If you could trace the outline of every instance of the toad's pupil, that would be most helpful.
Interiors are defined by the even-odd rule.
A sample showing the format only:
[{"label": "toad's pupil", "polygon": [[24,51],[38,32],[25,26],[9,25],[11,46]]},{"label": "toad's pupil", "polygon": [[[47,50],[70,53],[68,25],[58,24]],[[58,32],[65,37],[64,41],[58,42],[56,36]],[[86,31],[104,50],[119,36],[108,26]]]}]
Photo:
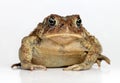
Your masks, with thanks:
[{"label": "toad's pupil", "polygon": [[49,24],[50,26],[54,26],[56,22],[56,21],[52,18],[49,19]]},{"label": "toad's pupil", "polygon": [[80,26],[81,22],[81,19],[78,19],[76,22],[77,26]]}]

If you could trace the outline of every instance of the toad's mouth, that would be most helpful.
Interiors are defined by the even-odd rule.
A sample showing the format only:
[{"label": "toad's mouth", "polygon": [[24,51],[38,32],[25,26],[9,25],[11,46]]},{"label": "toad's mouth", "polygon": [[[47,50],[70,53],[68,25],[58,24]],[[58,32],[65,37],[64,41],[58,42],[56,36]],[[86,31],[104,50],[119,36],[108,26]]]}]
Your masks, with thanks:
[{"label": "toad's mouth", "polygon": [[45,38],[46,38],[59,37],[66,38],[73,37],[78,38],[82,38],[82,36],[77,34],[71,34],[65,33],[63,34],[50,34],[45,36]]},{"label": "toad's mouth", "polygon": [[45,35],[44,38],[47,39],[48,39],[54,42],[61,44],[64,44],[62,45],[67,44],[73,42],[75,42],[73,41],[81,38],[82,38],[82,36],[78,34],[73,34],[63,33],[65,34],[61,33],[63,34],[53,34]]}]

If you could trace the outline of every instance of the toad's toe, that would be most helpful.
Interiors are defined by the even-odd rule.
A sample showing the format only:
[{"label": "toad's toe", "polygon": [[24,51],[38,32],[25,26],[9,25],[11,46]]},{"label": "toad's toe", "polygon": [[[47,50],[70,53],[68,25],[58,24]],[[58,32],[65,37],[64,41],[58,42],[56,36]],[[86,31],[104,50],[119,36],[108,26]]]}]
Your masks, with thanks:
[{"label": "toad's toe", "polygon": [[32,65],[30,68],[31,72],[32,70],[41,69],[46,70],[48,69],[44,66],[40,65]]},{"label": "toad's toe", "polygon": [[63,69],[63,70],[67,71],[71,70],[76,71],[81,70],[81,68],[79,64],[74,64],[76,65],[73,65]]}]

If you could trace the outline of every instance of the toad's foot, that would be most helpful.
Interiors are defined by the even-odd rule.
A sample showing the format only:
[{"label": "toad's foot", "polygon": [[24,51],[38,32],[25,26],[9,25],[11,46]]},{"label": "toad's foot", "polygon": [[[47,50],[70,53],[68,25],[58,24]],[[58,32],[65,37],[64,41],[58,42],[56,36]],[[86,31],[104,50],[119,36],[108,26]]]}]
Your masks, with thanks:
[{"label": "toad's foot", "polygon": [[15,67],[18,68],[30,70],[32,71],[33,70],[40,69],[47,70],[47,68],[45,66],[41,65],[28,64],[22,64],[21,66],[21,63],[16,63],[18,64],[14,64],[10,67],[15,68]]},{"label": "toad's foot", "polygon": [[93,52],[89,52],[87,55],[87,56],[84,61],[85,62],[79,63],[81,64],[76,64],[63,69],[64,70],[71,70],[75,71],[84,70],[90,69],[95,62],[96,62],[98,56],[99,55]]},{"label": "toad's foot", "polygon": [[[90,69],[94,63],[97,63],[100,68],[101,61],[103,60],[109,64],[110,64],[110,59],[105,56],[100,54],[99,56],[98,54],[98,57],[93,54],[93,56],[92,54],[90,58],[89,54],[87,58],[86,56],[86,60],[82,63],[80,64],[76,64],[63,69],[64,70],[70,70],[77,71],[81,70]],[[95,62],[95,60],[96,60],[96,61]]]},{"label": "toad's foot", "polygon": [[68,71],[70,70],[77,71],[83,70],[91,68],[91,66],[89,65],[87,65],[83,63],[79,64],[76,64],[63,69],[63,70]]},{"label": "toad's foot", "polygon": [[99,55],[96,61],[97,64],[100,68],[101,64],[101,60],[102,62],[103,60],[107,63],[110,64],[110,59],[107,57],[101,54],[100,53],[100,57]]},{"label": "toad's foot", "polygon": [[14,64],[10,67],[13,68],[18,68],[16,69],[21,68],[21,63],[17,63],[15,64]]}]

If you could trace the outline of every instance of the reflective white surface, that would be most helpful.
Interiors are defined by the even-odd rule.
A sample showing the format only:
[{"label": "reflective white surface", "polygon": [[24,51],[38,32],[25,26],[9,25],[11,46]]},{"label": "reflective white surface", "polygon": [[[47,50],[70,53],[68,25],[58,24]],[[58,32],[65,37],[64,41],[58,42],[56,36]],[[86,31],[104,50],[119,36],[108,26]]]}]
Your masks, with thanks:
[{"label": "reflective white surface", "polygon": [[[0,83],[120,83],[120,0],[0,0]],[[55,14],[53,13],[58,14],[64,16],[74,14],[80,14],[82,21],[83,26],[92,34],[96,36],[99,40],[102,45],[103,49],[103,54],[110,58],[111,62],[110,66],[104,62],[103,61],[102,66],[101,68],[97,68],[95,64],[92,68],[92,69],[84,71],[64,71],[60,68],[53,69],[49,69],[46,71],[39,70],[35,71],[31,71],[16,69],[11,69],[10,66],[14,63],[19,62],[18,55],[18,50],[20,46],[22,38],[27,35],[36,27],[38,23],[43,21],[44,18],[50,14]]]},{"label": "reflective white surface", "polygon": [[63,71],[62,68],[56,68],[54,69],[50,68],[46,71],[41,70],[31,71],[15,69],[11,69],[7,67],[5,68],[0,69],[0,82],[3,83],[41,83],[39,82],[44,83],[69,83],[67,82],[71,83],[75,83],[73,82],[80,83],[109,83],[120,82],[119,76],[120,78],[120,73],[119,69],[113,68],[111,66],[105,65],[101,67],[103,68],[97,68],[95,64],[90,70],[82,71]]}]

